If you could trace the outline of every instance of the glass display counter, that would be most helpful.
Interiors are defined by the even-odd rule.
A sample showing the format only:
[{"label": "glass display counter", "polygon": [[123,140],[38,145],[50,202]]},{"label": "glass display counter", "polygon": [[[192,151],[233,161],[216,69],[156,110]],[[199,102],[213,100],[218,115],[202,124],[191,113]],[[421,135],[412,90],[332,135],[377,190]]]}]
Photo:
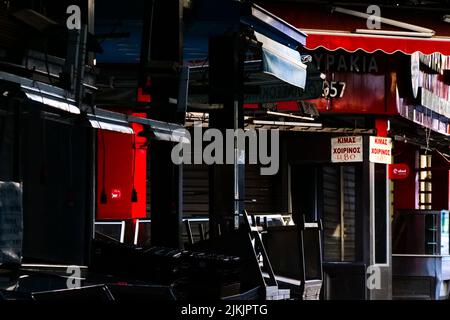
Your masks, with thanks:
[{"label": "glass display counter", "polygon": [[407,210],[398,210],[395,215],[392,227],[392,239],[393,287],[393,299],[449,299],[450,267],[449,234],[449,211]]}]

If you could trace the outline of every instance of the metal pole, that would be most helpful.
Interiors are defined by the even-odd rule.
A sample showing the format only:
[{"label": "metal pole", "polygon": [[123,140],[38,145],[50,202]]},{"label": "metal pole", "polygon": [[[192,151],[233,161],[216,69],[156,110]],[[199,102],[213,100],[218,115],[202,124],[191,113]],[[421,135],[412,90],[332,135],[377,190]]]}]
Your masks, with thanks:
[{"label": "metal pole", "polygon": [[[240,171],[239,165],[241,152],[239,144],[235,136],[234,143],[234,153],[235,157],[234,162],[234,215],[234,221],[233,228],[238,230],[239,226],[240,204],[240,192],[239,187]],[[234,127],[235,133],[239,126],[239,103],[236,99],[234,102]]]},{"label": "metal pole", "polygon": [[344,240],[345,234],[345,221],[344,217],[345,211],[345,205],[344,178],[344,169],[342,165],[340,168],[340,229],[341,251],[341,261],[344,262],[345,260],[345,238]]},{"label": "metal pole", "polygon": [[[171,1],[154,1],[145,1],[144,16],[139,82],[146,92],[148,88],[152,97],[153,108],[148,113],[149,118],[168,122],[181,123],[177,106],[169,105],[169,99],[178,99],[180,86],[179,79],[183,61],[182,57],[183,47],[183,5],[181,0]],[[182,165],[176,165],[172,162],[171,155],[173,144],[168,142],[151,140],[148,151],[149,155],[149,172],[151,207],[150,215],[152,219],[151,229],[152,245],[177,248],[181,247],[182,205]],[[151,83],[148,87],[149,79]]]}]

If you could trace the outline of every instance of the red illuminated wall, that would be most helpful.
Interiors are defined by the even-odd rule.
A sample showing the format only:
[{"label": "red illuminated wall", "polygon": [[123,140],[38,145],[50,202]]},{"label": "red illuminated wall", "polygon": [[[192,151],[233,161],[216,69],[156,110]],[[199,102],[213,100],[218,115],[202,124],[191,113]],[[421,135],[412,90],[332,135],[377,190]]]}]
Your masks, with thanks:
[{"label": "red illuminated wall", "polygon": [[410,174],[408,178],[403,180],[396,180],[394,183],[394,209],[416,209],[416,197],[417,193],[416,186],[417,188],[416,181],[417,176],[415,171],[416,163],[416,153],[417,149],[413,145],[397,142],[394,146],[394,163],[404,163],[408,165],[410,169]]},{"label": "red illuminated wall", "polygon": [[[415,171],[416,163],[415,163],[417,148],[411,145],[402,143],[396,143],[394,151],[395,163],[405,163],[409,166],[411,174],[407,179],[401,180],[396,180],[394,183],[394,209],[416,209],[416,197],[418,194],[418,186],[416,182],[417,178],[417,172]],[[450,189],[449,185],[450,179],[449,162],[436,153],[433,153],[432,162],[432,210],[448,210],[450,207]]]},{"label": "red illuminated wall", "polygon": [[[132,124],[135,135],[119,133],[103,130],[98,130],[97,137],[98,148],[97,149],[97,220],[122,220],[146,217],[146,161],[147,155],[146,138],[136,136],[142,129],[142,125],[136,124]],[[137,202],[132,202],[133,180],[135,189],[137,192]],[[105,191],[107,200],[106,203],[102,203],[101,196],[103,190]],[[132,146],[135,142],[136,149]],[[106,174],[103,178],[103,170]]]}]

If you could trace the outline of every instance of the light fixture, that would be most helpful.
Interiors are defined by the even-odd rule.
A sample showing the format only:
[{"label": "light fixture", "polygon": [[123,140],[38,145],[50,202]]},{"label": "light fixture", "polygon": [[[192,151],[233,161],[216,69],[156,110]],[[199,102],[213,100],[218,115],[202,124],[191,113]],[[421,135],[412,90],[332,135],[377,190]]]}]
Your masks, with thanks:
[{"label": "light fixture", "polygon": [[254,120],[251,122],[255,125],[260,125],[279,126],[283,126],[302,127],[316,127],[321,128],[323,124],[318,123],[314,123],[296,122],[274,121],[260,120],[259,120]]},{"label": "light fixture", "polygon": [[[434,30],[422,27],[416,25],[382,17],[379,17],[379,21],[383,24],[392,26],[403,29],[407,30],[409,31],[394,31],[388,30],[366,29],[356,29],[355,32],[357,33],[373,35],[401,36],[430,38],[434,36],[435,32]],[[372,18],[370,17],[372,16],[366,13],[347,9],[339,7],[334,7],[333,10],[337,12],[361,18],[366,19]]]},{"label": "light fixture", "polygon": [[268,116],[269,115],[272,115],[284,117],[298,119],[309,121],[315,121],[315,118],[312,117],[308,117],[295,115],[291,113],[284,113],[271,111],[267,111]]},{"label": "light fixture", "polygon": [[450,23],[450,15],[444,15],[443,17],[443,21],[449,23]]}]

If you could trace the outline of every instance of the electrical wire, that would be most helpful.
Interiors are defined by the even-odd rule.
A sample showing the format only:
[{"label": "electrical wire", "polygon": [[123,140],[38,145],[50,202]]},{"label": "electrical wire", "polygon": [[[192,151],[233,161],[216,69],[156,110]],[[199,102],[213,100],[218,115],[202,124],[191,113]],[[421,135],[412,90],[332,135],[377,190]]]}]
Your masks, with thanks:
[{"label": "electrical wire", "polygon": [[69,189],[72,189],[73,187],[73,139],[73,130],[72,126],[69,126],[69,149]]},{"label": "electrical wire", "polygon": [[437,153],[448,162],[450,162],[450,156],[445,154],[440,151],[436,149],[434,151]]},{"label": "electrical wire", "polygon": [[46,127],[46,121],[44,117],[42,120],[42,130],[41,134],[42,144],[42,157],[41,162],[42,160],[41,167],[41,184],[45,184],[47,179],[47,141],[46,136],[47,132]]},{"label": "electrical wire", "polygon": [[45,65],[48,79],[51,85],[53,85],[53,80],[52,80],[49,66],[48,57],[48,37],[46,37],[45,40],[45,53],[44,51],[45,59]]},{"label": "electrical wire", "polygon": [[[102,171],[102,189],[100,199],[101,197],[100,202],[104,204],[107,203],[106,186],[106,144],[104,136],[104,133],[100,123],[98,123],[100,128],[100,136],[102,143]],[[92,107],[92,110],[96,109]],[[93,110],[94,114],[95,116],[95,110],[94,112]]]},{"label": "electrical wire", "polygon": [[425,117],[424,121],[427,121],[428,117],[428,112],[430,112],[430,117],[431,121],[428,127],[426,124],[424,125],[425,129],[425,140],[426,146],[425,155],[429,154],[428,153],[428,151],[432,151],[430,148],[431,133],[432,119],[432,111],[425,108]]}]

